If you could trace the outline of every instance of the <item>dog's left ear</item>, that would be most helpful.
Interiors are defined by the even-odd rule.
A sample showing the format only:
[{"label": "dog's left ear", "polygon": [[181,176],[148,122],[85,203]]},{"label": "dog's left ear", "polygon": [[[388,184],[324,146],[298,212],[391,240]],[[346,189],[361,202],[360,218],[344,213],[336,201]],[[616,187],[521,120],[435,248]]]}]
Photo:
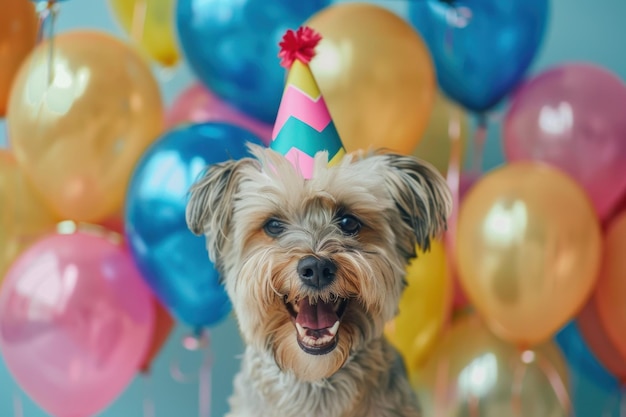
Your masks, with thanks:
[{"label": "dog's left ear", "polygon": [[452,209],[452,197],[448,185],[436,169],[428,163],[411,156],[392,154],[381,154],[387,168],[384,174],[385,181],[404,223],[412,234],[412,247],[416,243],[424,252],[430,248],[430,240],[442,234],[447,229],[447,219]]}]

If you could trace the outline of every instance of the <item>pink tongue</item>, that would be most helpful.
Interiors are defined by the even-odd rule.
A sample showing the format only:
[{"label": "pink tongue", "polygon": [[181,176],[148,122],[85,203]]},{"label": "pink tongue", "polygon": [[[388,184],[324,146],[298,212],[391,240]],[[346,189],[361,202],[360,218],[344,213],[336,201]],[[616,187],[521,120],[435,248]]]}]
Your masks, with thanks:
[{"label": "pink tongue", "polygon": [[333,309],[333,304],[323,302],[319,300],[314,306],[309,303],[309,298],[305,296],[298,304],[299,312],[296,317],[296,322],[304,328],[315,330],[319,330],[332,327],[339,318]]}]

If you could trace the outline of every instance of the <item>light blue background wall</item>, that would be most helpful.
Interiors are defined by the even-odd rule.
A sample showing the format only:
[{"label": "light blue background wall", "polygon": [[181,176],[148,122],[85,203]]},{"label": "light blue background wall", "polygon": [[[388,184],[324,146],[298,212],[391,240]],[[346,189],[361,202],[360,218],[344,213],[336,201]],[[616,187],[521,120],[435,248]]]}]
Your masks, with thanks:
[{"label": "light blue background wall", "polygon": [[[592,61],[613,71],[626,81],[626,0],[553,0],[551,20],[544,44],[531,70],[531,74],[556,64],[576,60]],[[188,330],[179,325],[156,362],[152,375],[149,379],[138,377],[128,388],[118,400],[102,413],[102,417],[143,417],[142,405],[145,397],[152,398],[156,407],[156,417],[185,417],[198,416],[198,384],[194,382],[183,384],[174,381],[170,375],[170,364],[180,358],[182,368],[188,372],[198,368],[201,357],[183,350],[179,342]],[[237,357],[243,350],[234,321],[230,319],[212,330],[212,343],[215,362],[213,369],[213,416],[222,416],[227,408],[227,398],[232,388],[232,378],[238,366]],[[86,28],[105,30],[123,37],[124,35],[112,18],[105,0],[69,0],[63,4],[58,24],[59,30]],[[586,378],[575,373],[573,377],[574,390],[585,393],[585,401],[577,400],[578,417],[618,417],[616,392],[603,391]],[[47,416],[23,394],[15,384],[0,358],[0,417],[14,417],[14,399],[18,398],[26,417],[42,417]],[[183,88],[194,79],[190,71],[183,65],[174,73],[157,73],[165,100],[169,104]],[[501,164],[502,158],[497,125],[493,125],[490,131],[484,163],[486,169]],[[378,3],[402,15],[408,3],[400,0],[379,0]],[[0,146],[7,144],[3,123],[0,119]],[[525,1],[521,0],[500,0],[505,1]]]}]

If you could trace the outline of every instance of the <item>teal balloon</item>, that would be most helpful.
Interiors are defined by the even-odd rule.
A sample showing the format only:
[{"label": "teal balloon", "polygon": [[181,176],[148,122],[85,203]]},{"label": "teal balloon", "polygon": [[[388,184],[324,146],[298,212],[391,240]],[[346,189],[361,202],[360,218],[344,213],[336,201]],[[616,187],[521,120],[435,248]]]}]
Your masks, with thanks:
[{"label": "teal balloon", "polygon": [[408,20],[420,33],[431,51],[440,87],[451,98],[471,111],[483,112],[492,108],[518,85],[526,73],[542,43],[549,18],[549,0],[420,0],[409,2]]},{"label": "teal balloon", "polygon": [[186,59],[194,73],[207,88],[222,99],[253,118],[272,124],[276,116],[284,88],[285,72],[278,57],[279,43],[287,29],[295,30],[314,14],[330,4],[329,0],[177,0],[176,17],[178,38]]},{"label": "teal balloon", "polygon": [[180,127],[165,134],[148,149],[138,163],[131,178],[125,206],[125,225],[127,240],[132,254],[145,280],[157,297],[177,319],[197,329],[214,325],[226,317],[232,308],[218,272],[208,257],[204,237],[195,236],[187,227],[185,215],[189,189],[210,165],[231,159],[239,159],[248,155],[247,142],[262,146],[261,140],[248,131],[233,125],[221,123],[205,123]]}]

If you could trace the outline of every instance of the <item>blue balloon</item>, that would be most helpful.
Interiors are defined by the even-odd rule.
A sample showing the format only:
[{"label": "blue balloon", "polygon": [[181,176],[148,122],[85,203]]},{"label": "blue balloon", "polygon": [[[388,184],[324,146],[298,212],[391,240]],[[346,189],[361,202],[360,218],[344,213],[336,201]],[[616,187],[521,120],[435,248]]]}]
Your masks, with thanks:
[{"label": "blue balloon", "polygon": [[585,341],[575,321],[571,321],[555,336],[555,340],[560,347],[570,367],[575,369],[582,374],[590,378],[598,385],[607,391],[614,390],[619,387],[619,382],[597,359]]},{"label": "blue balloon", "polygon": [[246,146],[248,142],[263,146],[261,140],[246,130],[229,124],[219,123],[205,123],[180,127],[167,133],[159,139],[145,152],[134,171],[126,198],[125,215],[126,235],[131,251],[144,278],[155,294],[174,316],[197,329],[219,323],[231,310],[231,305],[218,273],[208,257],[204,237],[195,236],[187,228],[185,214],[189,188],[200,176],[209,165],[230,159],[239,159],[249,154]]},{"label": "blue balloon", "polygon": [[315,13],[328,5],[330,0],[234,0],[230,1],[214,0],[177,0],[176,16],[178,36],[184,55],[195,74],[212,92],[250,116],[270,124],[274,122],[284,87],[285,71],[280,65],[278,45],[287,29],[296,29]]},{"label": "blue balloon", "polygon": [[549,12],[549,0],[458,0],[454,1],[425,0],[409,2],[408,20],[421,34],[430,49],[435,65],[439,85],[448,96],[472,111],[483,112],[493,107],[521,81],[537,52],[543,39]]}]

